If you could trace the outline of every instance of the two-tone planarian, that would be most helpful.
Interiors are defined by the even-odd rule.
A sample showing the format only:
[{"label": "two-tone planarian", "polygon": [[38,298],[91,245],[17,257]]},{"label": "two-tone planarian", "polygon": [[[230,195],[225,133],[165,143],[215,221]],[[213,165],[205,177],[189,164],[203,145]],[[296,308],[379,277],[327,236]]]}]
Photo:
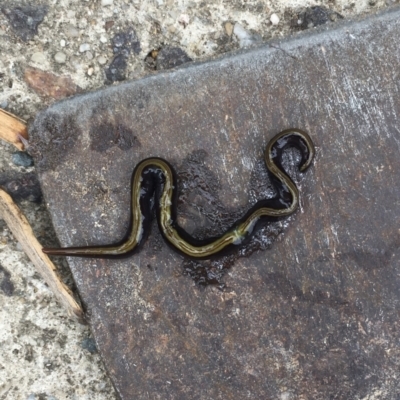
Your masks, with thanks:
[{"label": "two-tone planarian", "polygon": [[301,172],[305,171],[311,164],[315,154],[315,149],[312,141],[307,133],[298,129],[288,129],[278,134],[269,141],[265,151],[265,161],[269,176],[276,192],[275,197],[258,201],[247,213],[225,232],[221,236],[199,240],[192,237],[184,229],[178,225],[176,211],[177,189],[176,175],[171,165],[166,161],[160,158],[149,158],[142,161],[135,168],[132,177],[130,227],[124,239],[120,242],[112,245],[81,247],[53,248],[44,248],[42,252],[53,255],[110,258],[119,257],[131,254],[145,240],[153,214],[153,204],[156,208],[156,212],[159,228],[166,242],[183,255],[195,259],[206,259],[219,254],[241,244],[250,237],[258,221],[262,218],[278,219],[290,215],[297,209],[299,202],[299,192],[295,184],[286,173],[282,165],[283,152],[290,147],[295,147],[300,151],[301,157],[299,168]]}]

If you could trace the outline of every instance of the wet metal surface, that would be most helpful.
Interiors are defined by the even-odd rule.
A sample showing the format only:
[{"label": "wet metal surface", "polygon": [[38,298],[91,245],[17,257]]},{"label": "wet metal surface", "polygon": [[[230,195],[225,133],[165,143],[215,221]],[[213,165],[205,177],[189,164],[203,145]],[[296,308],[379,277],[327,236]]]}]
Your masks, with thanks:
[{"label": "wet metal surface", "polygon": [[[39,115],[31,128],[32,147],[43,191],[63,246],[111,243],[124,235],[128,221],[131,174],[135,165],[145,157],[162,156],[179,170],[181,199],[179,206],[180,223],[191,233],[219,232],[230,218],[270,191],[260,166],[264,146],[273,135],[290,126],[308,130],[318,148],[315,165],[303,176],[295,176],[302,196],[300,210],[288,220],[269,228],[264,249],[234,260],[223,279],[225,290],[210,285],[202,290],[181,272],[185,261],[165,245],[155,225],[142,251],[125,260],[70,259],[70,265],[89,316],[96,343],[116,387],[122,399],[323,399],[376,398],[395,399],[400,390],[399,262],[400,254],[399,61],[400,11],[393,11],[366,21],[256,49],[207,63],[192,66],[60,102]],[[297,159],[295,154],[290,154],[288,165]]]}]

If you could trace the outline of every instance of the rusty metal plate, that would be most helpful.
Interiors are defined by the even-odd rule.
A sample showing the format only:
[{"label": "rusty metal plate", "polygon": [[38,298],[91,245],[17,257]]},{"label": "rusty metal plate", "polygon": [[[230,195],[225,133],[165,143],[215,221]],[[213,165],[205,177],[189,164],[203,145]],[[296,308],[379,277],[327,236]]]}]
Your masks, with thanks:
[{"label": "rusty metal plate", "polygon": [[[195,267],[165,245],[155,225],[142,250],[125,260],[68,259],[89,318],[95,339],[110,375],[122,399],[347,399],[374,396],[393,400],[400,392],[400,275],[400,191],[399,10],[363,21],[265,46],[212,61],[164,73],[60,102],[41,113],[29,129],[44,194],[62,246],[111,243],[123,237],[128,223],[131,172],[138,161],[151,156],[165,157],[176,167],[180,180],[179,222],[189,231],[201,235],[219,231],[266,190],[262,161],[263,148],[271,137],[289,126],[308,130],[317,147],[317,162],[303,177],[296,176],[302,196],[300,210],[288,220],[267,226],[244,257],[200,263],[198,271],[209,273],[227,272],[219,278],[223,289],[214,284],[201,290],[182,269]],[[288,154],[288,166],[297,159],[294,152]]]}]

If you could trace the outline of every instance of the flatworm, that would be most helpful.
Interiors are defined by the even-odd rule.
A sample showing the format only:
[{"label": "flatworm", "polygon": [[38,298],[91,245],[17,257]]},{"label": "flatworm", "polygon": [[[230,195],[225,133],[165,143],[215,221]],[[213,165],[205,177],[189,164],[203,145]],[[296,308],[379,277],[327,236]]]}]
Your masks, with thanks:
[{"label": "flatworm", "polygon": [[299,192],[295,184],[282,168],[282,155],[286,148],[295,147],[300,151],[301,157],[299,168],[302,173],[311,165],[315,152],[313,142],[307,133],[298,129],[288,129],[278,134],[269,141],[265,153],[265,161],[270,179],[276,191],[275,197],[258,201],[244,216],[237,221],[224,233],[217,237],[202,239],[195,239],[184,230],[177,222],[176,206],[177,194],[177,179],[173,168],[168,162],[160,158],[149,158],[142,161],[136,166],[132,176],[130,227],[124,239],[116,244],[100,246],[53,248],[43,248],[43,252],[50,255],[114,258],[128,255],[138,248],[147,235],[155,206],[158,224],[163,237],[168,244],[182,254],[193,259],[206,259],[224,252],[241,244],[250,237],[258,221],[262,218],[278,219],[290,215],[297,209],[299,202]]}]

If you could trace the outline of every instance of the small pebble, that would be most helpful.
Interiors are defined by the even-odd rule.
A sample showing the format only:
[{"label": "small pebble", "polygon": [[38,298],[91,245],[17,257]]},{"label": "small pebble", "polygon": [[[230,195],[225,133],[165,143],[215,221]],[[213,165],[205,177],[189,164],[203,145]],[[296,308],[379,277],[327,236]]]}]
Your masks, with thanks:
[{"label": "small pebble", "polygon": [[100,65],[105,65],[107,62],[107,58],[104,56],[102,55],[98,57],[98,61]]},{"label": "small pebble", "polygon": [[38,64],[44,64],[46,61],[46,57],[44,53],[42,52],[35,52],[31,57],[31,61],[32,61]]},{"label": "small pebble", "polygon": [[234,27],[232,23],[230,22],[226,22],[224,25],[224,27],[225,31],[228,36],[232,36],[233,31]]},{"label": "small pebble", "polygon": [[185,51],[178,47],[172,47],[166,46],[161,49],[156,55],[156,69],[159,70],[171,69],[187,62],[193,61],[192,60]]},{"label": "small pebble", "polygon": [[28,154],[26,152],[18,151],[12,154],[12,161],[15,165],[19,166],[28,167],[33,166],[34,163],[32,157]]},{"label": "small pebble", "polygon": [[105,70],[106,77],[109,83],[110,82],[123,81],[126,77],[125,73],[127,66],[127,61],[126,56],[122,54],[118,54],[118,55],[114,57],[110,64]]},{"label": "small pebble", "polygon": [[76,72],[80,71],[83,68],[82,63],[82,59],[78,57],[73,55],[74,56],[71,56],[69,60],[69,64],[73,67]]},{"label": "small pebble", "polygon": [[86,338],[82,340],[81,345],[82,348],[87,350],[92,354],[96,353],[97,352],[97,348],[94,339],[90,338]]},{"label": "small pebble", "polygon": [[66,36],[71,38],[75,37],[79,37],[79,32],[77,28],[72,25],[68,24],[70,25],[67,25],[64,32],[65,32]]},{"label": "small pebble", "polygon": [[107,36],[106,38],[103,34],[100,38],[100,42],[103,43],[107,43],[108,41]]},{"label": "small pebble", "polygon": [[189,24],[190,20],[190,18],[188,14],[182,13],[179,18],[178,20],[178,24],[179,23],[185,27]]},{"label": "small pebble", "polygon": [[101,0],[101,4],[103,7],[112,5],[113,4],[113,0]]},{"label": "small pebble", "polygon": [[236,23],[234,26],[233,31],[234,35],[236,36],[239,41],[240,48],[241,47],[248,47],[260,42],[261,38],[260,36],[252,34],[242,27],[240,24]]},{"label": "small pebble", "polygon": [[61,47],[65,47],[66,46],[66,42],[63,38],[61,41],[60,39],[60,45]]},{"label": "small pebble", "polygon": [[88,60],[92,60],[93,59],[93,55],[92,52],[88,51],[86,53],[86,57]]},{"label": "small pebble", "polygon": [[82,53],[87,51],[90,50],[90,44],[86,43],[82,43],[84,44],[81,44],[79,48],[79,52],[81,52]]},{"label": "small pebble", "polygon": [[66,58],[67,58],[65,53],[61,52],[57,52],[54,57],[54,59],[57,63],[62,64],[64,64],[66,62]]},{"label": "small pebble", "polygon": [[277,14],[273,13],[270,18],[271,23],[274,25],[278,25],[280,21],[280,20]]},{"label": "small pebble", "polygon": [[92,76],[94,72],[94,68],[92,67],[90,67],[87,71],[87,75],[90,76]]},{"label": "small pebble", "polygon": [[86,18],[83,18],[79,21],[78,26],[81,29],[85,29],[87,27],[88,23],[88,22]]}]

